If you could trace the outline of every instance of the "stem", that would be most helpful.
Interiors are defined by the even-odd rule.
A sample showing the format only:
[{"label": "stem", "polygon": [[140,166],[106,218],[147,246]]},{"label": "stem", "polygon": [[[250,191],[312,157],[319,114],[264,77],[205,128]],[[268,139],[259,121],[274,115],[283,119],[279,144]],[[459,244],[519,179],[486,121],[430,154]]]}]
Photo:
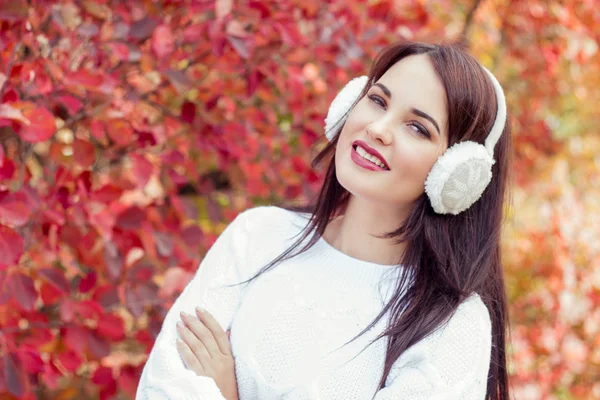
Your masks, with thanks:
[{"label": "stem", "polygon": [[10,79],[10,75],[15,61],[17,52],[21,46],[21,42],[18,42],[14,47],[12,52],[10,58],[6,74],[6,80],[3,84],[1,89],[0,90],[0,101],[2,97],[3,98],[5,90]]}]

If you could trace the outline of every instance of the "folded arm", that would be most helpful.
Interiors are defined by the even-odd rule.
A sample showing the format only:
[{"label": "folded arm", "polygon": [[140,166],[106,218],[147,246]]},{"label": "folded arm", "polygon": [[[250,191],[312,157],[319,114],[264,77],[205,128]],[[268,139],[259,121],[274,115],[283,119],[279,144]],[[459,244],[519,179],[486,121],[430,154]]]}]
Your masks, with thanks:
[{"label": "folded arm", "polygon": [[137,390],[136,400],[164,400],[168,399],[179,400],[225,400],[215,382],[212,378],[197,375],[192,371],[187,369],[178,351],[176,342],[178,337],[176,323],[181,320],[180,313],[194,314],[196,305],[202,307],[211,313],[225,331],[229,329],[234,316],[239,306],[244,285],[229,287],[222,286],[238,283],[245,279],[243,271],[248,241],[246,216],[242,213],[224,230],[207,253],[194,277],[189,283],[166,315],[163,325],[143,370]]}]

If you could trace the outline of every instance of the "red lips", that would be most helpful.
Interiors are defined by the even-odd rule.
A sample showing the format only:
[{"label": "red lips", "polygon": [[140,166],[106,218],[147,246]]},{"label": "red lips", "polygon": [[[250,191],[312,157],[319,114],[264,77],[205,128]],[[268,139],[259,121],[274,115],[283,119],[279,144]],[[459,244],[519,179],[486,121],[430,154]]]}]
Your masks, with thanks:
[{"label": "red lips", "polygon": [[388,164],[384,157],[376,150],[371,147],[361,140],[355,140],[352,144],[353,148],[355,146],[359,146],[363,148],[366,152],[378,158],[385,165],[388,170],[390,169]]}]

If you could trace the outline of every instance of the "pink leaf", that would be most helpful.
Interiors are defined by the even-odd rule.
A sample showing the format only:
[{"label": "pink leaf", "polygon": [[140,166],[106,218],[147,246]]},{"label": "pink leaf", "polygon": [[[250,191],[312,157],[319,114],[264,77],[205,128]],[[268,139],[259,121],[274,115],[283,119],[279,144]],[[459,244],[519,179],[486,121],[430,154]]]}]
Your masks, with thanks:
[{"label": "pink leaf", "polygon": [[122,272],[124,263],[122,254],[115,244],[109,241],[105,243],[103,254],[104,256],[104,260],[108,273],[109,277],[114,280],[118,278]]},{"label": "pink leaf", "polygon": [[154,31],[152,37],[152,49],[157,57],[161,58],[166,56],[173,52],[175,48],[174,38],[171,29],[168,25],[159,25]]},{"label": "pink leaf", "polygon": [[145,187],[153,173],[153,166],[143,155],[137,154],[131,154],[130,156],[132,163],[132,173],[134,180],[134,184],[139,188]]},{"label": "pink leaf", "polygon": [[175,294],[179,294],[185,287],[192,278],[193,278],[194,274],[179,267],[173,267],[168,269],[164,276],[163,284],[160,289],[158,293],[159,297],[164,298],[170,298]]},{"label": "pink leaf", "polygon": [[0,221],[13,226],[22,226],[27,222],[30,216],[31,210],[24,193],[12,193],[0,192]]},{"label": "pink leaf", "polygon": [[215,7],[215,12],[217,20],[221,20],[222,19],[231,13],[233,6],[233,0],[216,0]]},{"label": "pink leaf", "polygon": [[24,116],[20,110],[13,107],[9,104],[0,104],[0,119],[5,119],[15,121],[25,125],[29,123],[29,120]]}]

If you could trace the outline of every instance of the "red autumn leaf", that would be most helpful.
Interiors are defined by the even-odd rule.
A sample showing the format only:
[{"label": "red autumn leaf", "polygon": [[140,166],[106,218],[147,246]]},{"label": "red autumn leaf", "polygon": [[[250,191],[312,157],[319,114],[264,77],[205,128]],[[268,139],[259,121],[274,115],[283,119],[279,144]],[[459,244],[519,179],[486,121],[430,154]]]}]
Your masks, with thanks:
[{"label": "red autumn leaf", "polygon": [[32,143],[41,142],[49,139],[56,133],[56,125],[54,115],[44,107],[26,107],[23,111],[23,116],[29,120],[29,124],[24,124],[16,131],[22,139]]},{"label": "red autumn leaf", "polygon": [[79,287],[79,292],[82,293],[86,293],[96,286],[97,278],[97,273],[94,271],[92,271],[87,274],[80,280]]},{"label": "red autumn leaf", "polygon": [[103,310],[102,306],[96,301],[92,300],[84,300],[75,304],[74,307],[76,311],[79,315],[85,319],[92,319],[102,314]]},{"label": "red autumn leaf", "polygon": [[78,354],[70,350],[68,350],[56,356],[58,360],[67,371],[72,372],[76,371],[82,362],[82,358]]},{"label": "red autumn leaf", "polygon": [[44,371],[41,374],[41,380],[49,389],[54,390],[58,387],[58,380],[63,377],[63,375],[54,363],[46,363]]},{"label": "red autumn leaf", "polygon": [[95,162],[96,156],[95,152],[95,148],[91,142],[83,140],[76,138],[73,143],[73,149],[75,162],[83,168],[87,168],[91,166]]},{"label": "red autumn leaf", "polygon": [[96,120],[92,120],[90,123],[90,130],[94,138],[99,141],[102,142],[105,140],[106,136],[104,122],[102,121]]},{"label": "red autumn leaf", "polygon": [[37,374],[43,372],[45,368],[45,364],[41,357],[39,352],[34,350],[26,349],[22,349],[18,352],[18,356],[24,368],[28,373],[33,374]]},{"label": "red autumn leaf", "polygon": [[0,191],[0,221],[8,225],[17,226],[22,226],[27,222],[30,216],[31,208],[27,202],[27,198],[24,193],[9,193],[5,191],[4,192]]},{"label": "red autumn leaf", "polygon": [[103,309],[110,309],[120,305],[121,299],[119,293],[119,288],[113,284],[108,284],[98,287],[94,294],[93,299],[94,304],[99,307],[97,315],[101,314]]},{"label": "red autumn leaf", "polygon": [[7,181],[11,179],[12,179],[16,169],[13,161],[9,159],[4,159],[4,160],[0,165],[0,181]]},{"label": "red autumn leaf", "polygon": [[9,1],[0,1],[0,20],[8,21],[13,22],[21,20],[26,19],[28,14],[28,3],[24,0],[14,0]]},{"label": "red autumn leaf", "polygon": [[0,270],[3,265],[12,265],[18,263],[24,251],[24,242],[22,237],[17,232],[6,226],[0,224]]},{"label": "red autumn leaf", "polygon": [[191,225],[183,229],[180,235],[184,242],[187,246],[193,249],[199,247],[202,242],[204,235],[202,231],[199,227],[195,225]]},{"label": "red autumn leaf", "polygon": [[146,214],[145,210],[137,206],[133,206],[126,209],[118,215],[116,220],[115,225],[123,229],[131,230],[135,230],[140,228],[142,223],[146,218]]},{"label": "red autumn leaf", "polygon": [[193,124],[195,118],[196,110],[196,106],[194,103],[186,101],[182,104],[181,111],[181,119],[186,122],[190,124]]},{"label": "red autumn leaf", "polygon": [[116,144],[124,146],[130,144],[133,138],[133,130],[128,122],[124,120],[118,119],[112,119],[107,121],[106,122],[106,131],[110,139],[114,141]]},{"label": "red autumn leaf", "polygon": [[36,301],[38,296],[33,281],[31,277],[22,273],[18,272],[9,276],[8,286],[12,291],[13,299],[14,297],[24,310],[33,310]]},{"label": "red autumn leaf", "polygon": [[87,339],[89,332],[86,328],[79,326],[66,326],[62,335],[66,347],[75,352],[80,354],[84,352],[87,345]]},{"label": "red autumn leaf", "polygon": [[111,368],[101,366],[97,368],[92,377],[92,381],[97,385],[104,386],[109,384],[114,381],[113,373]]},{"label": "red autumn leaf", "polygon": [[70,290],[70,285],[64,274],[61,270],[54,268],[44,268],[39,270],[40,275],[44,277],[48,281],[63,293],[68,293]]},{"label": "red autumn leaf", "polygon": [[28,389],[27,378],[21,362],[17,356],[13,353],[8,353],[3,356],[2,362],[4,366],[4,372],[6,384],[6,387],[9,393],[16,397],[20,397],[24,395]]},{"label": "red autumn leaf", "polygon": [[171,29],[169,25],[159,25],[154,31],[152,35],[152,49],[158,58],[162,58],[167,56],[174,51],[175,46],[173,34]]},{"label": "red autumn leaf", "polygon": [[64,297],[64,292],[60,291],[55,285],[46,282],[42,282],[40,289],[40,297],[43,303],[47,306],[56,304],[60,300]]},{"label": "red autumn leaf", "polygon": [[61,95],[56,97],[56,104],[62,105],[66,108],[70,115],[74,115],[83,108],[83,104],[80,100],[73,96],[69,95]]},{"label": "red autumn leaf", "polygon": [[85,70],[81,69],[73,73],[68,74],[66,77],[66,82],[72,86],[77,88],[81,87],[93,91],[98,91],[104,82],[104,79],[102,75]]},{"label": "red autumn leaf", "polygon": [[97,332],[102,336],[112,341],[119,341],[123,339],[125,335],[125,326],[123,320],[119,317],[115,315],[109,314],[105,314],[100,317],[98,321]]},{"label": "red autumn leaf", "polygon": [[130,52],[129,47],[127,43],[119,42],[113,42],[111,43],[107,43],[106,45],[116,57],[119,61],[127,61],[129,60]]},{"label": "red autumn leaf", "polygon": [[205,28],[203,24],[197,23],[196,24],[192,24],[185,28],[183,32],[183,41],[186,43],[193,43],[198,42],[202,38]]}]

